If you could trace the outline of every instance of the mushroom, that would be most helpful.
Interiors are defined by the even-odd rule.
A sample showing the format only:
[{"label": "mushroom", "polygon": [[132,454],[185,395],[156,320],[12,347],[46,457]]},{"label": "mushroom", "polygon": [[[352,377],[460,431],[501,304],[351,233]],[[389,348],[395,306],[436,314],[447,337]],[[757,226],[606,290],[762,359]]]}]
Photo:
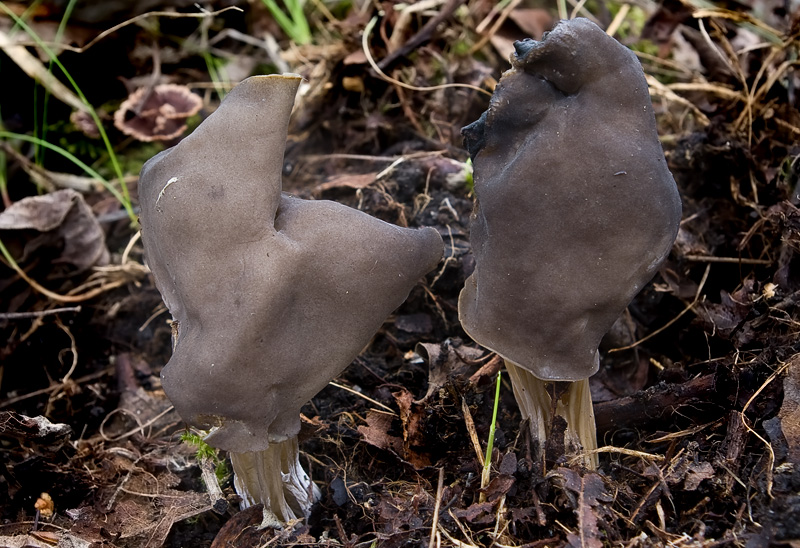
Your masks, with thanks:
[{"label": "mushroom", "polygon": [[235,475],[235,486],[246,506],[263,502],[268,524],[306,517],[314,500],[314,486],[298,463],[299,409],[350,364],[390,314],[407,296],[419,278],[437,265],[443,253],[443,242],[436,229],[402,229],[335,202],[298,199],[281,192],[281,176],[288,123],[300,77],[293,74],[250,77],[229,93],[219,108],[177,146],[160,153],[145,164],[139,181],[142,233],[146,256],[157,286],[177,325],[173,354],[162,373],[163,387],[183,420],[196,427],[211,430],[206,439],[210,445],[230,452]]},{"label": "mushroom", "polygon": [[471,223],[471,242],[476,264],[459,297],[459,316],[464,329],[477,342],[504,357],[518,404],[542,450],[557,415],[566,420],[565,450],[585,451],[584,464],[596,468],[596,434],[588,379],[599,367],[598,346],[603,336],[641,288],[653,277],[677,236],[682,204],[658,139],[654,114],[642,68],[635,55],[585,18],[561,22],[540,41],[516,41],[510,69],[502,77],[487,110],[477,121],[461,130],[474,164],[476,204]]},{"label": "mushroom", "polygon": [[[187,128],[187,119],[199,112],[203,104],[202,99],[185,86],[174,84],[164,84],[149,88],[139,88],[125,100],[114,114],[114,125],[123,133],[144,142],[171,140],[180,136]],[[77,126],[79,118],[74,120]]]}]

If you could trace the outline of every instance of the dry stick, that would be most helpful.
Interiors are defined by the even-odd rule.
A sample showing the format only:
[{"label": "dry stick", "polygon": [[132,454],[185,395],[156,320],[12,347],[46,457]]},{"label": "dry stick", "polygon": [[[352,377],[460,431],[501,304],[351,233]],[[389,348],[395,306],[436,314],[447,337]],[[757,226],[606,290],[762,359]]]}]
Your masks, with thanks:
[{"label": "dry stick", "polygon": [[32,319],[40,318],[45,316],[62,313],[70,312],[79,313],[81,310],[81,306],[77,306],[73,307],[62,307],[39,311],[23,312],[16,312],[0,313],[0,320],[9,320]]},{"label": "dry stick", "polygon": [[512,11],[521,3],[521,0],[512,0],[503,10],[498,18],[492,26],[487,34],[482,37],[479,41],[470,48],[469,53],[470,56],[474,54],[481,49],[487,44],[509,16]]},{"label": "dry stick", "polygon": [[[49,387],[35,391],[0,402],[0,408],[8,407],[18,402],[34,397],[52,392],[60,389],[64,386],[60,383]],[[103,370],[77,379],[72,382],[78,385],[101,377],[113,373],[115,369],[112,366]]]},{"label": "dry stick", "polygon": [[776,37],[780,37],[784,34],[755,17],[740,11],[734,11],[721,8],[705,8],[696,10],[692,13],[692,17],[698,19],[715,17],[716,18],[732,20],[735,22],[747,22]]},{"label": "dry stick", "polygon": [[444,474],[444,469],[439,467],[439,473],[437,491],[435,504],[430,537],[428,548],[433,548],[435,544],[437,529],[438,528],[439,514],[443,492]]},{"label": "dry stick", "polygon": [[741,264],[764,265],[772,264],[774,261],[766,259],[743,258],[731,257],[721,257],[697,255],[685,255],[684,258],[689,261],[711,263],[726,263]]},{"label": "dry stick", "polygon": [[79,295],[62,295],[51,291],[42,286],[30,277],[15,262],[8,265],[25,281],[36,291],[57,302],[66,303],[76,303],[85,301],[112,289],[119,287],[126,284],[128,280],[118,280]]},{"label": "dry stick", "polygon": [[22,43],[14,41],[4,32],[0,30],[0,49],[6,53],[23,72],[40,83],[44,87],[55,97],[72,108],[82,112],[88,112],[89,108],[78,96],[57,79],[53,73],[47,70],[43,63],[26,49]]},{"label": "dry stick", "polygon": [[362,48],[369,64],[379,77],[386,81],[407,89],[415,91],[433,91],[441,89],[454,88],[462,88],[471,89],[485,94],[491,97],[492,93],[479,87],[468,84],[455,83],[424,87],[414,86],[395,79],[384,73],[375,61],[369,48],[369,37],[377,21],[377,17],[373,17],[364,30],[362,37]]},{"label": "dry stick", "polygon": [[616,33],[630,10],[630,4],[624,3],[620,8],[617,14],[609,25],[606,31],[607,35],[613,37]]},{"label": "dry stick", "polygon": [[462,396],[462,411],[467,431],[481,467],[482,469],[484,465],[484,458],[483,453],[472,416],[465,398]]},{"label": "dry stick", "polygon": [[[135,434],[141,431],[144,435],[144,429],[150,426],[169,413],[174,410],[174,406],[171,405],[160,413],[146,422],[145,423],[141,423],[136,415],[126,410],[119,408],[111,412],[105,417],[100,426],[100,434],[106,441],[113,442],[119,441]],[[137,427],[125,433],[113,438],[111,438],[105,435],[104,430],[105,425],[108,419],[117,412],[126,413],[134,419],[138,425]]]},{"label": "dry stick", "polygon": [[[242,9],[234,6],[230,6],[223,9],[211,12],[203,10],[201,13],[181,13],[169,11],[153,11],[138,15],[112,27],[102,32],[85,45],[81,47],[77,47],[61,43],[44,43],[48,45],[53,45],[66,50],[81,54],[108,36],[127,26],[148,18],[155,17],[180,18],[197,18],[201,19],[216,16],[230,10],[234,10],[244,13]],[[37,45],[33,42],[24,42],[20,41],[18,44],[24,46],[32,46]]]},{"label": "dry stick", "polygon": [[707,266],[696,293],[694,300],[687,307],[671,320],[661,327],[635,342],[627,346],[610,349],[608,353],[612,353],[631,349],[650,339],[663,331],[673,324],[684,315],[695,307],[700,300],[702,290],[707,280],[711,266],[710,262]]},{"label": "dry stick", "polygon": [[438,26],[448,17],[449,17],[464,0],[448,0],[445,6],[434,16],[413,36],[408,40],[399,48],[382,59],[379,64],[380,69],[384,70],[400,58],[406,55],[415,49],[424,42],[429,40]]},{"label": "dry stick", "polygon": [[647,453],[629,449],[611,446],[605,446],[593,450],[584,452],[571,458],[570,461],[570,465],[590,454],[611,453],[616,453],[629,456],[633,456],[654,461],[661,462],[666,459],[663,455]]},{"label": "dry stick", "polygon": [[389,407],[353,389],[343,385],[338,384],[330,380],[329,385],[336,387],[351,393],[364,399],[375,405],[376,405],[382,408],[392,415],[397,416],[397,413]]},{"label": "dry stick", "polygon": [[740,413],[742,422],[747,430],[761,441],[766,446],[769,456],[769,465],[767,469],[767,481],[766,492],[771,500],[773,497],[772,493],[773,479],[773,470],[775,459],[774,451],[770,443],[766,440],[749,425],[744,414],[755,399],[771,382],[785,371],[789,366],[792,359],[800,356],[800,354],[796,354],[784,363],[775,371],[769,377],[748,400]]},{"label": "dry stick", "polygon": [[666,86],[650,75],[644,75],[649,86],[649,93],[654,96],[659,96],[684,106],[692,110],[697,122],[703,126],[709,125],[710,121],[706,115],[695,105],[686,99],[678,95]]},{"label": "dry stick", "polygon": [[[72,355],[72,362],[68,371],[61,380],[61,388],[50,395],[46,405],[44,415],[48,416],[52,408],[51,406],[54,401],[60,397],[63,389],[68,383],[78,364],[78,356],[76,340],[69,328],[64,325],[58,317],[56,319],[56,325],[70,338],[70,346],[69,350]],[[61,356],[64,351],[63,348],[59,355],[59,361],[61,360]]]}]

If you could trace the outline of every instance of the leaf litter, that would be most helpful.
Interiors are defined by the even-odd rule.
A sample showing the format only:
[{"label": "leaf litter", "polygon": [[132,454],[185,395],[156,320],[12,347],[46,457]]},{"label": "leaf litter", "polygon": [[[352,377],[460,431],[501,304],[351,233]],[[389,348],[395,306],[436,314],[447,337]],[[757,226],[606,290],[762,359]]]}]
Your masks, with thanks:
[{"label": "leaf litter", "polygon": [[[303,408],[301,446],[308,472],[325,494],[307,523],[283,530],[259,529],[258,507],[239,513],[226,467],[209,476],[195,447],[179,441],[183,427],[161,390],[158,372],[170,354],[172,329],[145,267],[134,230],[105,192],[93,186],[57,191],[33,176],[33,150],[11,142],[0,234],[21,271],[5,264],[0,275],[0,328],[8,342],[0,354],[0,546],[597,546],[788,546],[800,539],[798,462],[800,239],[798,180],[797,14],[760,2],[749,12],[666,2],[633,8],[616,22],[613,11],[575,7],[580,15],[593,17],[636,50],[646,71],[668,162],[681,191],[684,213],[679,238],[660,274],[640,294],[603,345],[602,370],[592,382],[602,453],[598,472],[585,471],[571,458],[535,459],[508,385],[503,387],[489,485],[479,488],[499,358],[471,343],[457,323],[457,294],[474,266],[469,246],[470,177],[458,130],[486,108],[486,96],[465,88],[410,89],[456,82],[489,89],[507,66],[503,60],[511,40],[549,26],[556,12],[473,0],[403,12],[392,7],[360,46],[372,6],[332,13],[307,8],[318,31],[314,45],[294,47],[258,3],[249,4],[249,20],[232,10],[189,19],[81,6],[65,26],[73,36],[93,36],[131,17],[140,23],[103,36],[104,45],[61,55],[82,81],[80,66],[118,66],[135,88],[169,83],[186,84],[204,99],[200,117],[213,109],[224,86],[211,82],[196,43],[224,59],[245,58],[254,63],[228,62],[231,69],[283,64],[307,78],[308,88],[296,107],[284,169],[287,188],[304,197],[335,199],[398,225],[437,227],[446,244],[446,261],[417,288],[347,371]],[[33,131],[25,117],[34,85],[22,69],[13,75],[20,88],[0,94],[5,128]],[[126,91],[100,78],[92,92],[108,117],[126,97]],[[143,159],[157,151],[117,136],[120,153]],[[217,514],[206,482],[218,481],[229,508]],[[60,174],[73,168],[47,154],[43,170]],[[64,309],[57,296],[81,296],[81,308]],[[369,70],[368,53],[391,78],[390,83]],[[38,25],[60,16],[44,8],[33,13]],[[70,112],[54,100],[52,110],[66,121]],[[276,37],[273,44],[250,39],[261,33]],[[52,136],[73,135],[56,124]],[[449,24],[425,26],[438,16]]]}]

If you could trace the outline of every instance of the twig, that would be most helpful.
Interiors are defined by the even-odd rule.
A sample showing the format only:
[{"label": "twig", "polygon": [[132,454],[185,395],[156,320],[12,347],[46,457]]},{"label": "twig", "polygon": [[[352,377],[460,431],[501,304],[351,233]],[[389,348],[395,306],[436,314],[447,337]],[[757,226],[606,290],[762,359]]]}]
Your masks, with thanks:
[{"label": "twig", "polygon": [[652,454],[625,448],[610,446],[605,446],[578,454],[570,459],[570,464],[572,464],[588,455],[603,453],[616,453],[629,456],[633,456],[654,461],[661,462],[665,460],[664,455]]},{"label": "twig", "polygon": [[635,342],[629,345],[622,347],[610,349],[607,353],[612,353],[631,349],[650,339],[663,331],[673,324],[685,314],[694,308],[701,298],[701,293],[710,272],[711,264],[708,264],[697,290],[694,300],[687,307],[671,320],[661,327]]},{"label": "twig", "polygon": [[[204,10],[198,13],[182,13],[171,11],[154,11],[141,14],[109,28],[99,34],[93,39],[85,45],[81,47],[77,47],[62,43],[52,44],[62,49],[81,54],[108,36],[117,32],[118,30],[142,20],[153,17],[182,18],[202,18],[214,17],[227,11],[232,10],[238,11],[244,13],[242,9],[234,6],[230,6],[219,10],[211,12]],[[36,45],[33,43],[20,41],[19,45],[25,46]]]},{"label": "twig", "polygon": [[[27,399],[59,390],[64,386],[60,383],[38,390],[0,402],[0,408],[7,407],[16,403]],[[103,370],[80,378],[73,381],[76,384],[81,384],[101,377],[114,372],[114,367],[110,367]]]},{"label": "twig", "polygon": [[444,7],[434,16],[430,18],[422,28],[413,36],[406,41],[401,47],[389,54],[377,64],[384,71],[401,57],[405,56],[426,41],[430,40],[437,27],[448,17],[449,17],[464,0],[448,0]]},{"label": "twig", "polygon": [[474,422],[466,400],[462,396],[462,412],[464,416],[465,424],[472,444],[481,467],[481,469],[484,465],[484,458],[483,453],[477,434]]},{"label": "twig", "polygon": [[378,20],[377,16],[372,18],[365,28],[362,37],[362,48],[369,64],[379,77],[386,81],[409,90],[418,91],[433,91],[441,89],[454,88],[464,88],[473,90],[491,96],[490,92],[479,87],[468,84],[458,83],[443,84],[439,85],[422,87],[410,85],[395,79],[384,73],[375,61],[369,48],[369,36]]},{"label": "twig", "polygon": [[748,400],[740,413],[742,422],[747,430],[761,441],[766,446],[769,456],[769,464],[767,470],[767,479],[766,492],[769,498],[773,498],[772,492],[773,480],[773,470],[775,459],[774,451],[770,443],[766,440],[749,425],[744,414],[755,399],[768,385],[785,371],[789,366],[793,359],[800,357],[800,354],[796,354],[775,371],[769,377],[755,392]]},{"label": "twig", "polygon": [[14,312],[0,313],[0,320],[9,320],[32,319],[40,318],[46,316],[62,313],[69,312],[79,313],[81,310],[81,306],[76,306],[74,307],[65,307],[49,309],[48,310],[24,312]]},{"label": "twig", "polygon": [[342,389],[366,400],[373,404],[378,406],[388,411],[391,415],[397,416],[397,413],[389,407],[353,389],[343,385],[330,381],[329,385]]},{"label": "twig", "polygon": [[18,67],[30,77],[36,80],[55,97],[72,108],[84,112],[88,112],[89,108],[79,97],[56,78],[54,74],[47,69],[41,61],[28,51],[21,43],[13,41],[6,33],[0,30],[0,49],[4,51]]},{"label": "twig", "polygon": [[742,264],[765,265],[772,264],[774,261],[766,259],[742,258],[732,257],[721,257],[698,255],[685,255],[684,258],[690,261],[710,263],[725,263]]},{"label": "twig", "polygon": [[610,24],[606,30],[607,35],[613,37],[619,29],[619,28],[624,21],[630,9],[630,4],[625,3],[620,6],[619,11]]},{"label": "twig", "polygon": [[[136,415],[126,410],[120,408],[116,409],[107,415],[102,422],[99,429],[101,436],[105,440],[111,442],[116,442],[131,436],[145,429],[170,412],[174,410],[174,406],[171,405],[160,413],[146,422],[145,423],[141,423]],[[124,412],[128,414],[137,422],[138,426],[135,428],[125,433],[113,438],[111,438],[105,435],[104,430],[105,425],[109,418],[117,412]]]},{"label": "twig", "polygon": [[469,54],[472,55],[481,49],[490,41],[492,36],[496,33],[511,13],[521,2],[521,0],[512,0],[503,10],[486,35],[485,35],[475,44],[470,49]]},{"label": "twig", "polygon": [[217,478],[213,461],[208,458],[202,458],[200,461],[201,477],[206,486],[212,509],[215,513],[222,515],[228,510],[228,503],[219,485]]},{"label": "twig", "polygon": [[431,533],[428,548],[434,548],[436,539],[436,535],[438,528],[439,514],[443,492],[444,474],[444,468],[439,468],[439,473],[437,491],[433,517],[431,528]]}]

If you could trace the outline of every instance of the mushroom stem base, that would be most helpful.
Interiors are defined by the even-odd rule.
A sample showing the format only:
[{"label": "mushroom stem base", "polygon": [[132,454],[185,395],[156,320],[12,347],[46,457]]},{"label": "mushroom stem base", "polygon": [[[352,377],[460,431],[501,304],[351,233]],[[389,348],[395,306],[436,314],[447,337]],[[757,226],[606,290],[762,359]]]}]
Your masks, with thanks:
[{"label": "mushroom stem base", "polygon": [[[548,438],[554,430],[554,416],[561,416],[566,421],[566,429],[564,433],[564,451],[572,453],[588,452],[597,448],[596,429],[593,409],[588,379],[571,382],[556,383],[539,379],[526,369],[506,359],[505,361],[514,393],[524,419],[528,419],[532,436],[538,443],[540,457],[545,457]],[[598,465],[597,453],[583,454],[583,461],[586,468],[595,469]],[[563,386],[563,390],[554,405],[551,394],[558,391]]]},{"label": "mushroom stem base", "polygon": [[234,474],[234,486],[236,491],[242,498],[241,509],[260,503],[264,505],[264,526],[276,526],[294,520],[308,518],[312,504],[321,497],[320,491],[313,483],[303,469],[299,461],[299,449],[297,437],[293,437],[285,441],[273,443],[264,451],[243,453],[230,453]]}]

